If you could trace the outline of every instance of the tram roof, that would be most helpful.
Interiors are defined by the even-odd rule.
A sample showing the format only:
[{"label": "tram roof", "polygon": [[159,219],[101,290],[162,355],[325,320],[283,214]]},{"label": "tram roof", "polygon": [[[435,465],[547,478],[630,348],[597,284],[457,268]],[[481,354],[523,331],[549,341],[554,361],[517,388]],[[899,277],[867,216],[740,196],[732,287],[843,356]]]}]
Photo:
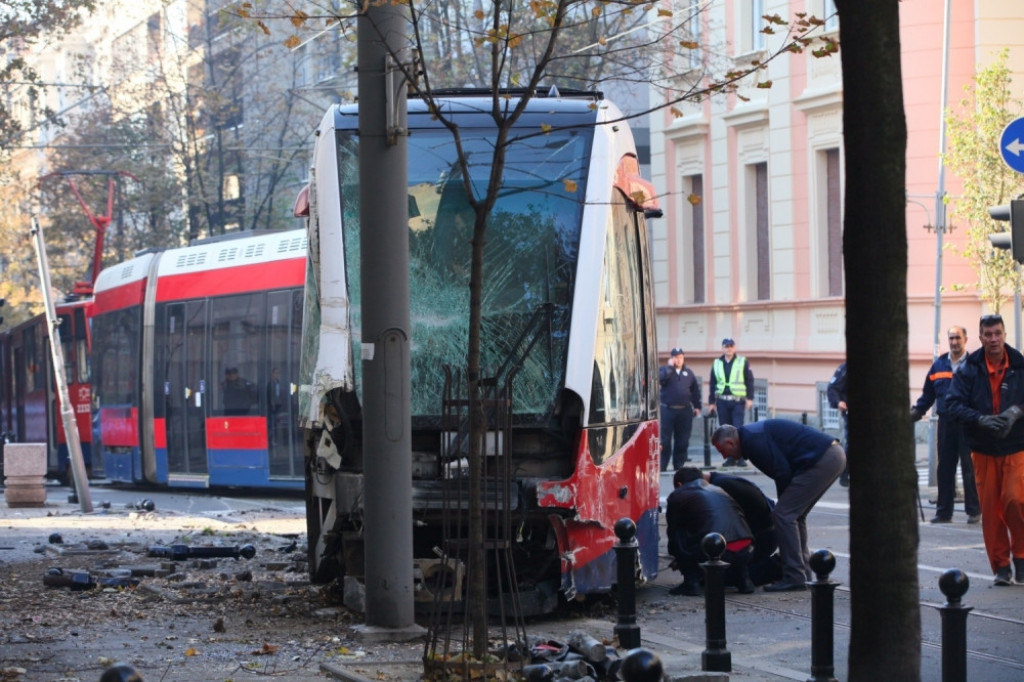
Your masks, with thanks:
[{"label": "tram roof", "polygon": [[[589,126],[597,123],[599,110],[611,107],[615,118],[620,115],[617,109],[597,91],[573,91],[566,93],[551,91],[555,94],[537,94],[532,97],[515,127],[539,127],[545,124],[560,127]],[[493,98],[486,90],[472,89],[436,91],[433,98],[446,114],[457,119],[458,126],[468,128],[493,128],[495,124],[490,112],[493,105]],[[444,124],[434,116],[423,99],[410,95],[408,102],[409,129],[442,128]],[[357,129],[358,104],[334,106],[335,130]],[[523,91],[509,91],[508,107],[513,108]],[[552,116],[557,116],[557,124],[552,121]]]}]

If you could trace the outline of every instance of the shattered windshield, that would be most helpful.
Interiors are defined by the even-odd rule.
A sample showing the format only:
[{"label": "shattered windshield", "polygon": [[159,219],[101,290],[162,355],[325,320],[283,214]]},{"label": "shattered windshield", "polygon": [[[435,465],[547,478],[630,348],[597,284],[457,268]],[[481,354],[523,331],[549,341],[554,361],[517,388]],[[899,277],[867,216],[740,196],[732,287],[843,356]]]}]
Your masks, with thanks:
[{"label": "shattered windshield", "polygon": [[[564,379],[573,288],[592,130],[584,129],[559,131],[515,142],[509,150],[501,193],[488,221],[485,246],[481,365],[484,377],[503,378],[510,368],[518,368],[513,386],[513,410],[518,423],[540,421],[547,417]],[[460,371],[465,368],[468,339],[470,261],[474,213],[468,203],[451,133],[444,129],[415,130],[409,138],[409,191],[411,408],[414,422],[431,421],[440,413],[446,365]],[[339,166],[342,195],[347,279],[350,293],[353,357],[360,358],[361,301],[357,137],[339,131]],[[470,180],[478,197],[485,193],[493,150],[493,130],[463,130],[463,147],[469,162]],[[356,363],[357,386],[361,386],[361,363]],[[372,215],[362,216],[364,225],[372,225]]]}]

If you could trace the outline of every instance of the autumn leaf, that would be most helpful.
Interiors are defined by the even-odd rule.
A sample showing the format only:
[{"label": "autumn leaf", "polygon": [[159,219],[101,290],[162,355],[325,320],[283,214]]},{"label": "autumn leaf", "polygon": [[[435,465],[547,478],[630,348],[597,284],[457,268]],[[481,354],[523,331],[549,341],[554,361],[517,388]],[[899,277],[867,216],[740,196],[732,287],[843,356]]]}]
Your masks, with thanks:
[{"label": "autumn leaf", "polygon": [[550,133],[552,129],[552,127],[550,124],[542,123],[540,127],[541,127],[541,130],[545,133]]},{"label": "autumn leaf", "polygon": [[277,653],[279,649],[279,646],[270,644],[268,643],[264,643],[261,649],[257,650],[251,652],[252,655],[273,655]]},{"label": "autumn leaf", "polygon": [[300,10],[296,9],[290,20],[293,26],[297,28],[301,27],[304,24],[308,17],[306,13]]},{"label": "autumn leaf", "polygon": [[200,653],[193,647],[189,647],[184,653],[185,656],[190,657],[196,656]]},{"label": "autumn leaf", "polygon": [[694,50],[699,49],[700,45],[697,41],[687,40],[683,40],[679,42],[680,46],[686,49]]},{"label": "autumn leaf", "polygon": [[485,19],[486,16],[482,9],[476,9],[473,14],[476,19],[481,21]]},{"label": "autumn leaf", "polygon": [[762,89],[770,89],[773,85],[773,81],[769,80],[757,84],[756,87]]},{"label": "autumn leaf", "polygon": [[657,14],[659,15],[657,16],[672,16],[673,12],[669,9],[659,9]]},{"label": "autumn leaf", "polygon": [[301,42],[300,38],[295,35],[291,35],[283,43],[285,47],[289,49],[293,49],[298,46]]},{"label": "autumn leaf", "polygon": [[679,109],[673,106],[674,107],[670,107],[670,112],[672,116],[676,118],[680,118],[684,115],[682,111]]},{"label": "autumn leaf", "polygon": [[702,201],[701,196],[696,194],[691,193],[687,196],[687,200],[691,205],[695,206],[699,205]]},{"label": "autumn leaf", "polygon": [[259,28],[261,28],[265,35],[270,35],[270,30],[268,26],[261,20],[257,20],[257,24]]},{"label": "autumn leaf", "polygon": [[563,179],[564,188],[566,192],[570,193],[574,193],[578,191],[578,183],[570,179]]}]

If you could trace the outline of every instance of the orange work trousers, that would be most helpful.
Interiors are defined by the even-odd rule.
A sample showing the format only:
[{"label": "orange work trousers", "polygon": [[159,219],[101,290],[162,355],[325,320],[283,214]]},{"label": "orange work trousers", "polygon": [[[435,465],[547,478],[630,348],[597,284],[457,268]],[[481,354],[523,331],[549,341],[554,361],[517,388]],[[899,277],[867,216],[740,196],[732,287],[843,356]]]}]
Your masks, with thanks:
[{"label": "orange work trousers", "polygon": [[1005,456],[993,456],[972,452],[972,458],[982,517],[981,521],[985,546],[993,573],[1000,568],[1010,566],[1011,558],[1024,559],[1024,451]]}]

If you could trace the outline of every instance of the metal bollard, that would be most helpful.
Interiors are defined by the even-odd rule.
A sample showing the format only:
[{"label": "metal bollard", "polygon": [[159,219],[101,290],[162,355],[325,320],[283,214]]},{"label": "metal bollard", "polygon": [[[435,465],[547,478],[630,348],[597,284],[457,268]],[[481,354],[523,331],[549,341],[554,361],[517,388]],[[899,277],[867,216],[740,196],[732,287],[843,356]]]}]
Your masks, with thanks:
[{"label": "metal bollard", "polygon": [[658,656],[650,650],[643,648],[634,648],[627,652],[622,662],[620,672],[622,679],[626,682],[661,682],[664,675],[663,665]]},{"label": "metal bollard", "polygon": [[703,444],[704,466],[706,468],[711,468],[711,429],[713,421],[712,421],[710,412],[703,417]]},{"label": "metal bollard", "polygon": [[615,523],[614,531],[620,542],[613,547],[616,553],[617,573],[618,619],[613,630],[618,639],[620,647],[630,649],[639,648],[641,641],[639,627],[636,620],[636,597],[635,570],[639,548],[636,538],[636,525],[630,518],[621,518]]},{"label": "metal bollard", "polygon": [[712,672],[731,672],[731,654],[726,647],[725,603],[724,585],[725,573],[730,565],[720,559],[726,548],[726,540],[720,533],[710,533],[703,538],[701,545],[705,554],[709,557],[709,561],[700,564],[704,571],[705,591],[706,634],[706,648],[702,653],[702,670]]},{"label": "metal bollard", "polygon": [[812,554],[809,561],[810,566],[815,573],[816,579],[810,583],[812,606],[812,626],[811,677],[807,682],[837,682],[834,673],[834,591],[839,584],[830,580],[829,575],[834,570],[836,562],[834,555],[826,549],[819,549]]},{"label": "metal bollard", "polygon": [[960,569],[948,569],[939,578],[939,588],[947,598],[947,602],[939,609],[942,622],[942,682],[967,682],[967,673],[966,618],[973,607],[963,606],[960,599],[969,590],[969,577]]}]

